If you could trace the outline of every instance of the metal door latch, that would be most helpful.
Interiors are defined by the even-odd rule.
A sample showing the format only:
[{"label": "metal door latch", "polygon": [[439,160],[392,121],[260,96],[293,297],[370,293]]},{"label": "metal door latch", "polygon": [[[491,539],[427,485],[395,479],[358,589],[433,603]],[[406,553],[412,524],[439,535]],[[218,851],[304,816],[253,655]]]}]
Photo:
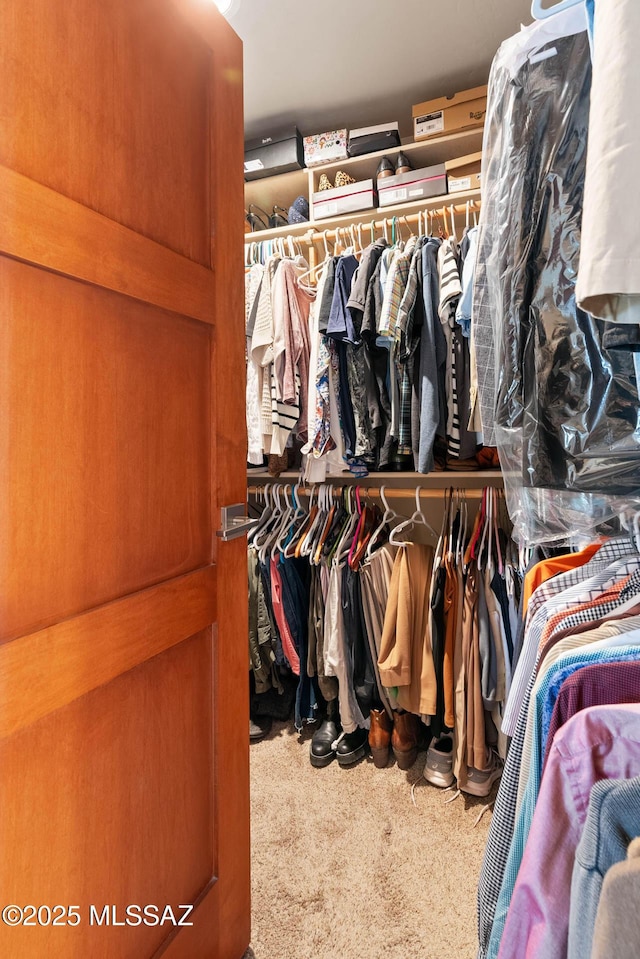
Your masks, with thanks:
[{"label": "metal door latch", "polygon": [[246,515],[246,505],[241,503],[221,508],[221,527],[215,534],[224,541],[228,541],[241,536],[258,523],[256,519],[252,519]]}]

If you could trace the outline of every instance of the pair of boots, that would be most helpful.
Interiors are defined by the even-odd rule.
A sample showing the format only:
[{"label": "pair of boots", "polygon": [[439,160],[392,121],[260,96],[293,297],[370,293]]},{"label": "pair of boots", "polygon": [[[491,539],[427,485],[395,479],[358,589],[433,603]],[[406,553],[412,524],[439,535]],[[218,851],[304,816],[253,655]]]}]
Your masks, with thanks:
[{"label": "pair of boots", "polygon": [[363,757],[367,750],[368,733],[366,729],[358,728],[351,733],[343,733],[339,718],[339,710],[338,699],[327,701],[327,712],[325,718],[313,735],[310,748],[310,762],[315,767],[325,767],[336,758],[341,766],[351,765]]},{"label": "pair of boots", "polygon": [[417,758],[419,749],[425,749],[428,744],[428,735],[426,729],[418,716],[408,712],[393,712],[393,720],[385,710],[372,709],[370,715],[369,744],[376,768],[386,768],[391,748],[400,769],[406,770],[412,767]]}]

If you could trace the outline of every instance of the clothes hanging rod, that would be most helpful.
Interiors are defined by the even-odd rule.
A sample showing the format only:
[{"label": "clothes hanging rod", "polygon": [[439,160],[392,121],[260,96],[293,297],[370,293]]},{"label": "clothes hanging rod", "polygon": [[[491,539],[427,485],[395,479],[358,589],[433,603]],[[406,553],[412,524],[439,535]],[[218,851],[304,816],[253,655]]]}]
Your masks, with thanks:
[{"label": "clothes hanging rod", "polygon": [[[456,487],[447,487],[440,489],[433,489],[421,488],[420,499],[442,499],[449,494],[451,488],[456,492],[469,499],[480,499],[483,494],[483,488],[467,489]],[[411,488],[394,488],[385,485],[385,497],[390,498],[416,500],[416,487]],[[296,493],[305,496],[310,496],[313,491],[317,492],[322,485],[333,486],[335,496],[338,489],[342,489],[339,482],[334,483],[320,484],[313,486],[302,486],[296,488]],[[274,483],[257,486],[249,486],[247,492],[249,496],[257,496],[262,494],[268,486],[295,487],[295,483],[279,483],[275,480]],[[360,489],[360,496],[378,497],[380,500],[380,487],[373,487],[345,485],[345,488]],[[489,487],[500,492],[499,488]]]},{"label": "clothes hanging rod", "polygon": [[477,201],[469,201],[462,204],[445,204],[441,207],[430,208],[417,213],[390,216],[379,219],[366,219],[364,215],[361,221],[332,229],[323,230],[318,227],[314,227],[301,237],[296,238],[310,244],[328,239],[333,240],[349,235],[350,227],[364,231],[373,229],[384,232],[385,229],[391,229],[394,222],[401,228],[403,224],[417,224],[427,222],[435,217],[445,219],[449,217],[452,211],[457,215],[464,215],[478,211],[481,203]]}]

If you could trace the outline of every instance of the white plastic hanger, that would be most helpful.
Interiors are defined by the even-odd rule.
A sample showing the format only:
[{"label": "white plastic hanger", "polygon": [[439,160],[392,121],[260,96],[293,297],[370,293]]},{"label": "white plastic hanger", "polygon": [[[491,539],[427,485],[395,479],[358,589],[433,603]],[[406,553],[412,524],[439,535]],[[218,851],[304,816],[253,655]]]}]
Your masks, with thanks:
[{"label": "white plastic hanger", "polygon": [[546,8],[542,6],[542,0],[532,0],[531,11],[531,16],[537,20],[544,20],[571,7],[576,6],[581,3],[585,0],[560,0],[560,2],[550,7]]},{"label": "white plastic hanger", "polygon": [[273,489],[273,484],[267,484],[262,492],[263,502],[263,510],[258,523],[250,532],[248,539],[249,543],[257,547],[262,543],[258,540],[261,534],[268,524],[273,514],[275,507],[275,498],[272,497]]},{"label": "white plastic hanger", "polygon": [[409,545],[414,545],[412,541],[399,539],[399,534],[412,526],[415,527],[421,525],[427,528],[437,540],[439,536],[428,522],[421,509],[420,496],[423,487],[418,486],[416,489],[416,509],[412,516],[394,528],[389,538],[389,542],[393,545],[401,547]]},{"label": "white plastic hanger", "polygon": [[386,486],[382,485],[379,491],[380,497],[384,505],[385,509],[382,519],[379,525],[375,530],[370,539],[366,552],[366,560],[370,559],[376,542],[379,536],[383,531],[386,526],[391,526],[395,520],[400,518],[396,511],[390,507],[385,495]]}]

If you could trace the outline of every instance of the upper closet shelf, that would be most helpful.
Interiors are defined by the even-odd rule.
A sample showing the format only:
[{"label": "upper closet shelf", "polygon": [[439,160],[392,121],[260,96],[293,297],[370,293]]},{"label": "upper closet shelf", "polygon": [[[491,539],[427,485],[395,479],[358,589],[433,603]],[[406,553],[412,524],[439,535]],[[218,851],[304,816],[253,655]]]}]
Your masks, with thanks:
[{"label": "upper closet shelf", "polygon": [[[481,151],[483,131],[479,128],[454,133],[417,142],[411,141],[403,143],[401,148],[372,153],[315,167],[269,177],[245,183],[245,208],[253,204],[269,215],[275,204],[287,210],[297,196],[303,195],[312,206],[312,194],[316,192],[320,177],[324,172],[333,183],[337,171],[342,170],[357,180],[374,178],[381,156],[388,156],[393,162],[402,148],[416,170]],[[384,208],[367,210],[327,220],[313,220],[313,212],[309,221],[273,229],[256,231],[245,235],[248,240],[266,240],[280,236],[300,236],[312,228],[321,230],[326,228],[393,215],[397,213],[416,212],[420,209],[438,208],[444,202],[452,202],[451,198],[440,196],[423,201]],[[455,193],[456,203],[479,197],[476,190],[464,195]]]}]

